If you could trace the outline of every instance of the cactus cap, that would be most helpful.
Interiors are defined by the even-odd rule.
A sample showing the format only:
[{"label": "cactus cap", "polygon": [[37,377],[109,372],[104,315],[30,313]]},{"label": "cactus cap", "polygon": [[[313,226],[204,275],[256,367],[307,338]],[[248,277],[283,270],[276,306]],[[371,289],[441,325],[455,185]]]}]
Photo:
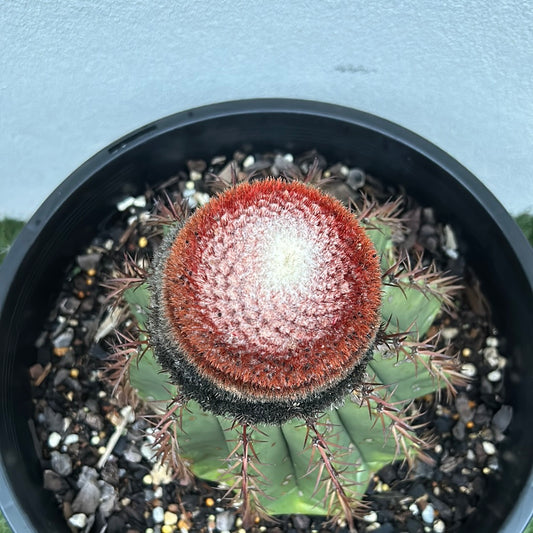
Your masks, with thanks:
[{"label": "cactus cap", "polygon": [[279,422],[303,412],[318,411],[341,398],[360,378],[379,325],[381,273],[375,249],[354,215],[337,200],[304,183],[267,179],[233,187],[214,199],[168,233],[156,255],[151,283],[153,308],[149,328],[155,355],[182,388],[183,393],[217,414],[232,414],[252,421]]}]

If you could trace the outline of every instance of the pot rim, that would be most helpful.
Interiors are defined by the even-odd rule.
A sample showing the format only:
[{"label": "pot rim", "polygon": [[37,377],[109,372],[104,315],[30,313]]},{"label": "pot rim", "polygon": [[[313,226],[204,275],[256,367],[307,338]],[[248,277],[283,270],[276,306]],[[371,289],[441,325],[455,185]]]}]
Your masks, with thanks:
[{"label": "pot rim", "polygon": [[[468,170],[445,152],[420,136],[395,123],[368,113],[339,105],[307,100],[276,98],[261,98],[222,102],[179,112],[157,120],[133,131],[98,152],[67,177],[45,200],[21,231],[0,267],[1,276],[0,291],[0,310],[4,310],[4,304],[20,263],[39,238],[40,231],[51,219],[59,203],[74,193],[88,181],[92,175],[125,153],[148,141],[172,130],[227,116],[267,114],[311,115],[359,126],[381,134],[409,147],[440,167],[466,189],[483,208],[502,233],[506,235],[507,240],[530,287],[533,288],[533,250],[515,221],[490,191]],[[9,524],[25,531],[32,531],[34,526],[16,503],[16,496],[12,491],[8,480],[3,457],[0,457],[0,505]],[[533,514],[533,475],[532,471],[515,505],[499,530],[505,533],[515,533],[524,529]]]}]

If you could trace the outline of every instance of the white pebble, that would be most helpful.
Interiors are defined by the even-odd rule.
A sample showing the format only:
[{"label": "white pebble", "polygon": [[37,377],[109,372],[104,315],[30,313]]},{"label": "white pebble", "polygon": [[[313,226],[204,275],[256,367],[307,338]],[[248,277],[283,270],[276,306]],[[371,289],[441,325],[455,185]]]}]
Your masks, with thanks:
[{"label": "white pebble", "polygon": [[285,161],[291,162],[291,164],[294,160],[294,158],[292,154],[290,153],[286,153],[283,157]]},{"label": "white pebble", "polygon": [[163,523],[164,519],[164,512],[165,514],[163,507],[159,506],[155,507],[152,512],[152,517],[155,523]]},{"label": "white pebble", "polygon": [[161,499],[163,496],[163,488],[162,486],[158,486],[154,491],[154,497],[158,499]]},{"label": "white pebble", "polygon": [[432,524],[434,519],[434,509],[432,505],[431,504],[427,504],[421,514],[423,521],[428,524]]},{"label": "white pebble", "polygon": [[469,377],[474,377],[477,373],[477,369],[475,365],[471,363],[466,363],[461,366],[461,373],[466,376]]},{"label": "white pebble", "polygon": [[483,353],[485,361],[493,368],[497,367],[499,362],[499,355],[498,350],[494,347],[489,346],[483,350]]},{"label": "white pebble", "polygon": [[116,204],[118,211],[124,211],[133,205],[134,205],[135,200],[136,199],[130,196],[124,199]]},{"label": "white pebble", "polygon": [[487,375],[487,379],[491,382],[497,382],[501,380],[502,379],[502,375],[500,370],[494,370]]},{"label": "white pebble", "polygon": [[91,445],[96,446],[99,444],[101,439],[100,438],[98,435],[95,435],[91,437],[90,441]]},{"label": "white pebble", "polygon": [[77,513],[73,515],[68,519],[68,523],[72,526],[78,529],[81,529],[85,527],[87,523],[87,517],[85,514],[81,513]]},{"label": "white pebble", "polygon": [[141,196],[137,196],[134,200],[133,205],[137,207],[144,208],[146,205],[146,197],[143,195],[139,195]]},{"label": "white pebble", "polygon": [[372,523],[376,522],[378,517],[376,512],[374,511],[372,511],[364,516],[363,515],[363,519],[365,522]]},{"label": "white pebble", "polygon": [[494,337],[490,336],[492,337],[487,337],[486,341],[486,345],[489,347],[497,347],[499,344],[498,338]]},{"label": "white pebble", "polygon": [[68,446],[75,443],[79,442],[79,435],[75,434],[70,434],[66,436],[64,440],[64,444]]},{"label": "white pebble", "polygon": [[48,438],[48,446],[53,449],[57,447],[61,441],[61,436],[60,434],[56,432],[51,432]]},{"label": "white pebble", "polygon": [[419,513],[419,509],[416,503],[412,503],[409,507],[409,509],[411,512],[413,516],[417,516]]},{"label": "white pebble", "polygon": [[447,341],[451,341],[453,339],[458,335],[460,329],[451,327],[449,328],[444,328],[441,332],[442,337]]},{"label": "white pebble", "polygon": [[248,155],[244,160],[242,164],[242,165],[244,169],[248,168],[254,164],[255,163],[255,159],[253,155]]},{"label": "white pebble", "polygon": [[488,441],[483,441],[482,445],[483,449],[487,455],[494,455],[496,452],[496,448],[494,444],[492,442]]},{"label": "white pebble", "polygon": [[173,525],[177,524],[178,520],[178,515],[170,511],[166,511],[164,514],[164,521],[165,525]]},{"label": "white pebble", "polygon": [[433,527],[433,531],[436,533],[444,533],[445,531],[445,524],[442,520],[439,519],[434,523]]},{"label": "white pebble", "polygon": [[193,181],[187,181],[185,185],[185,189],[188,190],[193,190],[195,189],[195,185]]},{"label": "white pebble", "polygon": [[202,206],[208,203],[211,197],[208,193],[196,192],[193,197],[193,199],[197,202],[199,206]]},{"label": "white pebble", "polygon": [[201,172],[195,170],[191,170],[189,176],[192,181],[197,181],[201,179],[202,177],[202,176]]}]

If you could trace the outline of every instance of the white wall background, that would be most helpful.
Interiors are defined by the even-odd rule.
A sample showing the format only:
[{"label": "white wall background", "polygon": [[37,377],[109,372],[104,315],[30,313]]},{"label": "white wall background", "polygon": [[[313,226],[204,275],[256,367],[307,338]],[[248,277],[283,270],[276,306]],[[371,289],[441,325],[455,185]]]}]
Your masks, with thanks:
[{"label": "white wall background", "polygon": [[96,0],[86,1],[5,0],[0,3],[0,214],[27,218],[69,173],[100,149],[130,131],[157,118],[192,107],[232,99],[279,96],[320,100],[359,108],[397,122],[436,143],[475,173],[514,215],[533,206],[533,3],[528,0],[463,0],[374,2],[353,0],[272,0],[268,1],[220,0]]}]

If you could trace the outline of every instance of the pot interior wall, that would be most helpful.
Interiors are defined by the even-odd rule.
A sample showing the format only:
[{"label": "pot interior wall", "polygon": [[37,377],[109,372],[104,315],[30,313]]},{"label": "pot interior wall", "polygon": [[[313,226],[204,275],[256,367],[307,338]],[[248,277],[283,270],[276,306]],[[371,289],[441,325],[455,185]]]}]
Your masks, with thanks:
[{"label": "pot interior wall", "polygon": [[[300,111],[229,113],[223,107],[221,113],[207,120],[193,112],[165,119],[98,154],[74,173],[37,213],[23,231],[5,264],[2,275],[12,280],[4,302],[0,323],[0,378],[0,443],[5,471],[22,511],[7,512],[17,530],[26,531],[30,523],[40,532],[67,530],[51,495],[42,489],[41,470],[29,428],[32,415],[27,369],[36,359],[35,340],[58,291],[68,264],[83,245],[89,242],[99,226],[113,210],[115,203],[125,195],[142,193],[146,186],[167,178],[192,158],[207,158],[248,146],[259,151],[279,147],[296,153],[315,148],[332,162],[343,159],[389,182],[400,183],[422,203],[436,207],[442,217],[455,225],[461,242],[465,243],[468,260],[478,273],[489,296],[498,326],[508,340],[510,357],[509,390],[515,414],[504,456],[505,463],[500,487],[490,486],[487,497],[476,512],[476,528],[480,531],[495,531],[513,506],[531,470],[533,439],[530,423],[530,407],[533,403],[533,357],[533,344],[528,330],[531,326],[531,284],[504,235],[505,228],[483,209],[478,200],[487,201],[498,216],[510,218],[481,185],[462,185],[460,176],[469,175],[462,167],[429,144],[401,129],[367,115],[354,113],[345,121],[322,111],[316,116]],[[423,152],[411,148],[416,143]]]}]

